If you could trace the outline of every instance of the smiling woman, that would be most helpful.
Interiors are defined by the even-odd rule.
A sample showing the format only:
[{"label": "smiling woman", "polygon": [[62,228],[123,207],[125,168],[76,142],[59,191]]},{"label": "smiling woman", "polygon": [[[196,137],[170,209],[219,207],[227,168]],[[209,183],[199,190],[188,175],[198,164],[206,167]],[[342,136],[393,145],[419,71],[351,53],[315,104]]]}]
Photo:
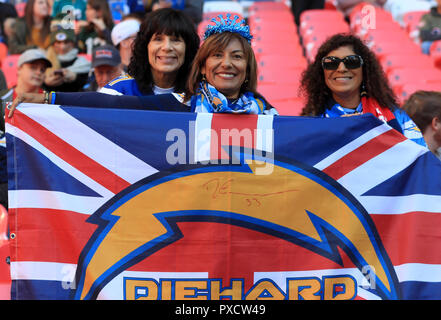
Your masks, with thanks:
[{"label": "smiling woman", "polygon": [[[204,41],[197,53],[190,71],[185,92],[181,94],[176,93],[155,95],[150,94],[133,96],[133,94],[108,95],[100,93],[49,93],[45,103],[62,104],[70,104],[74,100],[76,106],[80,106],[100,108],[124,108],[169,111],[220,113],[278,115],[277,110],[273,107],[256,91],[257,81],[257,63],[250,42],[252,37],[249,32],[248,26],[243,25],[244,21],[236,22],[237,18],[231,20],[229,14],[225,17],[220,17],[216,24],[208,26],[204,36]],[[183,48],[178,34],[170,34],[166,32],[152,33],[151,47],[156,49],[155,41],[161,50],[151,50],[150,64],[155,71],[148,72],[156,82],[158,70],[165,79],[173,65],[179,64],[180,59],[177,48]],[[22,102],[42,103],[43,95],[20,95],[14,102],[8,115],[12,116],[17,105]],[[188,58],[186,52],[183,66]],[[167,48],[174,50],[165,50],[161,43]],[[185,49],[189,44],[185,42]],[[116,80],[112,82],[121,82]]]},{"label": "smiling woman", "polygon": [[331,37],[320,46],[313,63],[309,65],[302,76],[301,89],[307,100],[306,105],[302,111],[302,115],[326,117],[334,117],[370,113],[384,121],[407,137],[424,146],[425,142],[418,128],[404,111],[398,107],[394,93],[387,80],[383,70],[374,53],[356,36],[343,34],[338,34]]},{"label": "smiling woman", "polygon": [[132,95],[136,96],[180,92],[184,92],[186,79],[195,55],[199,47],[200,40],[192,20],[181,11],[169,8],[155,10],[146,15],[141,25],[133,44],[133,52],[128,69],[129,77],[121,77],[109,83],[99,92],[116,95]]}]

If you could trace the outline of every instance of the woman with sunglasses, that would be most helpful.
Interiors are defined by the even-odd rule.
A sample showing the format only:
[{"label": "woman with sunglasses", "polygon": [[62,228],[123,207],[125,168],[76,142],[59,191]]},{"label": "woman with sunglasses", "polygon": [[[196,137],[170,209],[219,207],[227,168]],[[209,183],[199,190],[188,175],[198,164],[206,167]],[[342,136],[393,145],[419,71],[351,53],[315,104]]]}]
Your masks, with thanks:
[{"label": "woman with sunglasses", "polygon": [[397,107],[396,98],[374,53],[356,36],[343,34],[336,34],[323,43],[317,52],[314,62],[308,66],[302,76],[301,87],[307,98],[307,103],[302,111],[302,115],[310,116],[333,117],[370,113],[387,123],[413,141],[425,146],[423,137],[419,129],[405,112]]}]

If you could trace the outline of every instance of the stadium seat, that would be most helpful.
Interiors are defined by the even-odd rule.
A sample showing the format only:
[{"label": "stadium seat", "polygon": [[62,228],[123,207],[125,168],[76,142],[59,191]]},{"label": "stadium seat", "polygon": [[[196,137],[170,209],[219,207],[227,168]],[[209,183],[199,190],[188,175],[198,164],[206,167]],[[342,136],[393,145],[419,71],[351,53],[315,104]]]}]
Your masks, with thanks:
[{"label": "stadium seat", "polygon": [[299,98],[299,92],[298,85],[292,84],[285,84],[281,83],[273,84],[266,84],[260,83],[257,87],[257,91],[263,95],[269,102],[277,100],[287,100]]},{"label": "stadium seat", "polygon": [[20,2],[15,4],[15,8],[17,12],[18,17],[24,17],[25,13],[26,1],[22,2]]},{"label": "stadium seat", "polygon": [[13,55],[9,55],[5,57],[2,63],[2,70],[4,73],[7,83],[8,88],[10,88],[16,85],[17,79],[17,64],[20,54],[15,54]]},{"label": "stadium seat", "polygon": [[8,54],[8,48],[6,44],[2,42],[0,42],[0,68],[1,66],[3,61],[6,57]]},{"label": "stadium seat", "polygon": [[387,76],[388,79],[395,93],[400,96],[403,88],[405,84],[412,83],[419,83],[417,82],[426,83],[437,83],[441,82],[441,71],[437,69],[433,68],[424,68],[426,69],[409,67],[407,68],[402,68],[392,69]]},{"label": "stadium seat", "polygon": [[300,82],[302,72],[305,70],[306,66],[298,65],[292,65],[292,66],[280,69],[281,68],[262,68],[258,69],[258,85],[275,84],[291,84],[298,85]]},{"label": "stadium seat", "polygon": [[8,212],[4,206],[0,205],[0,300],[10,300],[11,298],[10,294],[11,288],[11,282],[10,267],[8,261],[10,254],[9,242],[8,237]]},{"label": "stadium seat", "polygon": [[434,64],[433,60],[428,57],[428,56],[421,53],[419,54],[414,54],[403,52],[405,53],[396,53],[384,55],[380,60],[381,65],[382,65],[385,72],[387,74],[392,70],[398,68],[406,68],[410,67],[425,68],[433,68]]},{"label": "stadium seat", "polygon": [[228,12],[234,14],[239,14],[243,16],[244,15],[244,11],[243,7],[239,2],[231,1],[205,1],[203,7],[203,13],[216,12],[222,11],[223,12]]},{"label": "stadium seat", "polygon": [[411,54],[421,54],[421,50],[420,47],[409,39],[408,41],[394,41],[392,40],[388,41],[384,41],[380,43],[376,43],[370,47],[371,49],[377,56],[380,60],[384,56],[390,54],[398,54],[404,52]]},{"label": "stadium seat", "polygon": [[441,69],[441,41],[437,41],[433,43],[430,49],[430,57],[433,59],[435,67],[439,69]]},{"label": "stadium seat", "polygon": [[424,14],[428,13],[428,11],[424,10],[422,11],[414,11],[408,12],[403,15],[403,24],[406,31],[409,34],[418,28],[421,18]]},{"label": "stadium seat", "polygon": [[430,91],[440,91],[441,93],[441,80],[439,83],[433,82],[435,83],[425,83],[421,82],[413,83],[407,83],[402,87],[400,95],[398,97],[399,101],[401,105],[415,92],[419,90]]},{"label": "stadium seat", "polygon": [[304,99],[300,98],[289,98],[291,99],[284,100],[280,100],[274,99],[274,100],[270,102],[277,110],[281,116],[300,116],[302,110],[305,104]]},{"label": "stadium seat", "polygon": [[255,2],[251,4],[248,8],[248,13],[249,17],[251,17],[257,14],[270,12],[271,11],[289,11],[290,9],[284,2],[270,1],[264,1],[260,2]]}]

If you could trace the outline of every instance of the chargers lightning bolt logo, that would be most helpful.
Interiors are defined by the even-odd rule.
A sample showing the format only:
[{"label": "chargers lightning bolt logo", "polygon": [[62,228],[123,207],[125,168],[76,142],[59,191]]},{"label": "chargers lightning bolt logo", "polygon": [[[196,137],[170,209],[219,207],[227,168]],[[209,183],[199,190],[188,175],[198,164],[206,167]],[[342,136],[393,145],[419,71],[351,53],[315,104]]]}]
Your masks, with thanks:
[{"label": "chargers lightning bolt logo", "polygon": [[[360,271],[367,267],[374,271],[375,287],[369,290],[383,299],[400,299],[398,279],[369,214],[352,195],[334,180],[319,170],[299,162],[258,158],[246,152],[239,155],[242,160],[240,165],[187,165],[167,174],[160,173],[142,180],[117,195],[87,220],[99,226],[81,253],[77,267],[75,299],[95,299],[104,286],[120,273],[183,236],[176,223],[183,221],[222,221],[256,230],[276,236],[308,249],[342,265],[337,246],[344,251]],[[272,173],[267,175],[256,175],[256,170],[264,161],[273,165]]]}]

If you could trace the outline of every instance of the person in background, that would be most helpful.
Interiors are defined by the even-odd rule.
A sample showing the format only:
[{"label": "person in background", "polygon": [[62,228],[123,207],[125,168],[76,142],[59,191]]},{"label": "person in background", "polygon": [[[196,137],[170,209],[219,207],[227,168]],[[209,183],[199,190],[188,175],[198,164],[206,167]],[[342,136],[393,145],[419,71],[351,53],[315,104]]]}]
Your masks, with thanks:
[{"label": "person in background", "polygon": [[132,56],[133,44],[140,27],[140,23],[137,19],[130,19],[124,20],[114,26],[111,33],[111,36],[113,44],[119,51],[120,56],[124,71],[127,72],[128,70],[128,65],[130,64],[130,60]]},{"label": "person in background", "polygon": [[336,117],[370,113],[385,122],[408,138],[421,145],[426,146],[424,139],[419,129],[405,111],[397,107],[396,97],[385,76],[383,69],[375,55],[358,37],[348,34],[336,34],[325,41],[319,48],[313,63],[309,65],[302,75],[301,90],[306,96],[307,101],[301,115],[325,117]]},{"label": "person in background", "polygon": [[386,2],[386,0],[335,0],[337,9],[343,13],[345,17],[349,17],[352,11],[358,4],[363,3],[367,5],[372,5],[378,7],[383,7],[383,6]]},{"label": "person in background", "polygon": [[7,208],[8,208],[7,201],[7,179],[5,127],[4,118],[6,108],[12,104],[13,99],[15,99],[18,94],[31,93],[43,93],[42,87],[46,69],[51,66],[51,62],[46,57],[44,52],[39,49],[28,49],[20,55],[17,64],[17,84],[15,87],[1,91],[0,94],[1,101],[0,118],[0,204]]},{"label": "person in background", "polygon": [[194,25],[189,17],[181,11],[168,8],[152,11],[145,16],[133,44],[132,57],[128,69],[129,76],[120,79],[105,86],[100,92],[115,95],[132,95],[136,96],[177,92],[183,92],[191,64],[199,47],[200,40]]},{"label": "person in background", "polygon": [[81,90],[87,81],[89,72],[92,64],[85,58],[78,55],[78,48],[75,47],[76,41],[74,31],[71,29],[64,29],[60,27],[51,33],[51,45],[47,51],[47,56],[53,66],[47,70],[44,88],[49,91],[65,91],[69,92]]},{"label": "person in background", "polygon": [[87,0],[55,0],[52,6],[52,10],[51,14],[53,18],[61,14],[68,14],[70,19],[75,20],[81,21],[86,19],[86,8]]},{"label": "person in background", "polygon": [[196,26],[202,21],[203,9],[203,0],[154,0],[152,3],[152,11],[164,8],[171,8],[182,11],[190,17]]},{"label": "person in background", "polygon": [[77,21],[75,25],[75,31],[77,35],[78,43],[78,47],[81,53],[92,54],[93,48],[100,45],[111,44],[111,31],[114,25],[112,16],[109,5],[107,0],[88,0],[86,8],[86,21]]},{"label": "person in background", "polygon": [[[247,25],[243,25],[244,21],[238,22],[227,14],[218,24],[208,26],[204,36],[204,40],[196,55],[189,75],[185,92],[156,95],[135,96],[123,95],[108,95],[100,93],[50,93],[50,97],[46,102],[58,104],[65,104],[61,101],[75,101],[76,106],[103,108],[118,108],[169,111],[212,113],[247,114],[257,114],[278,115],[277,110],[268,103],[265,98],[257,92],[257,62],[251,44],[252,37]],[[40,94],[25,94],[17,98],[11,107],[8,117],[12,117],[16,106],[22,102],[44,102],[44,97]]]},{"label": "person in background", "polygon": [[430,49],[435,40],[436,41],[441,40],[441,0],[436,0],[438,5],[431,8],[430,12],[422,16],[419,26],[419,37],[421,41],[421,48],[423,53],[429,55],[430,53]]},{"label": "person in background", "polygon": [[9,25],[14,23],[18,15],[14,5],[10,3],[4,2],[4,0],[0,0],[0,42],[7,44],[7,40],[9,32],[8,34],[8,28],[10,28]]},{"label": "person in background", "polygon": [[424,138],[430,151],[435,154],[437,158],[441,160],[441,92],[429,91],[418,91],[413,93],[405,103],[402,108],[406,111],[423,133]]},{"label": "person in background", "polygon": [[324,9],[325,1],[326,0],[291,0],[291,10],[294,16],[295,23],[296,23],[298,27],[300,24],[300,17],[303,12],[307,10],[316,9]]},{"label": "person in background", "polygon": [[97,91],[99,90],[112,80],[124,74],[121,62],[121,58],[119,52],[114,46],[110,45],[95,47],[92,56],[93,80],[89,86],[84,91]]},{"label": "person in background", "polygon": [[47,49],[50,43],[49,35],[50,31],[51,17],[49,13],[50,8],[47,0],[30,0],[26,3],[25,12],[25,16],[22,18],[17,18],[13,26],[12,32],[10,36],[8,36],[8,48],[10,54],[19,54],[30,48],[38,48]]}]

